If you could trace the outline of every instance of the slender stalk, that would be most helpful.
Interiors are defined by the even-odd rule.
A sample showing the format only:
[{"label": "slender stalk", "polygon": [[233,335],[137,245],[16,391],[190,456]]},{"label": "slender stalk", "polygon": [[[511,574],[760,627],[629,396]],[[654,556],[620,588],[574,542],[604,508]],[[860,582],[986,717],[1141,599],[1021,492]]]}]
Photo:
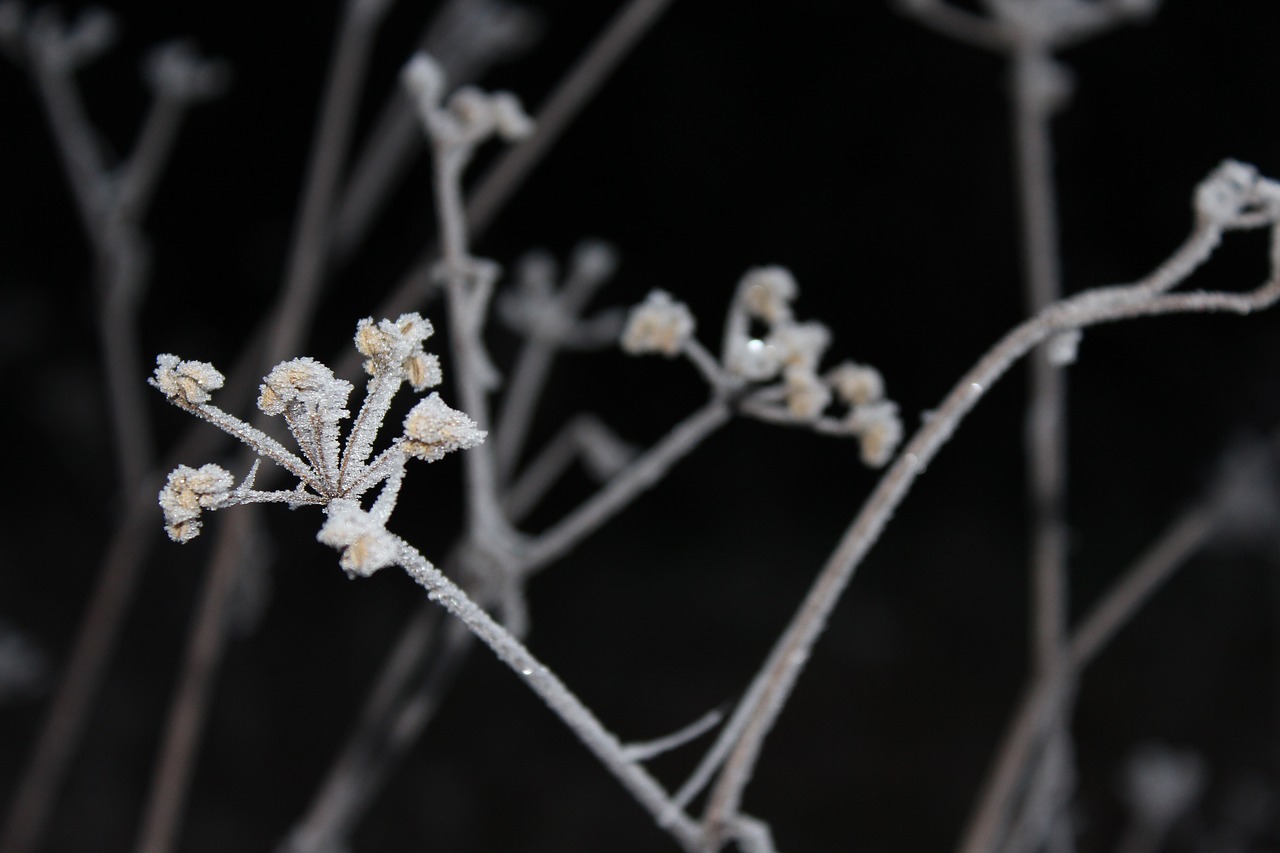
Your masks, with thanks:
[{"label": "slender stalk", "polygon": [[432,598],[459,619],[531,688],[555,712],[598,759],[655,818],[662,821],[664,826],[685,849],[694,853],[699,849],[699,830],[691,819],[674,808],[668,795],[640,764],[628,759],[625,747],[564,684],[519,641],[407,543],[400,541],[400,563],[414,580],[427,589]]},{"label": "slender stalk", "polygon": [[[1073,681],[1164,582],[1206,543],[1213,530],[1216,512],[1206,507],[1193,508],[1174,521],[1093,607],[1072,632],[1067,673]],[[995,754],[995,758],[958,848],[961,853],[981,853],[995,849],[1009,818],[1009,812],[1043,732],[1055,713],[1060,713],[1064,707],[1058,695],[1065,687],[1065,680],[1057,677],[1037,678],[1021,698]]]},{"label": "slender stalk", "polygon": [[[726,728],[734,729],[741,725],[741,733],[710,796],[703,820],[708,849],[717,850],[736,813],[764,740],[785,703],[833,607],[863,559],[915,481],[982,396],[1024,355],[1055,333],[1128,318],[1173,313],[1218,310],[1246,313],[1271,305],[1280,295],[1280,279],[1273,279],[1250,293],[1195,292],[1183,294],[1151,294],[1149,278],[1133,286],[1096,289],[1056,303],[1009,332],[962,377],[929,421],[922,426],[885,473],[825,565]],[[1201,225],[1175,254],[1203,260],[1220,240],[1220,227]]]},{"label": "slender stalk", "polygon": [[657,444],[637,458],[598,492],[527,546],[520,556],[521,572],[531,573],[563,555],[584,537],[601,526],[643,491],[651,487],[663,477],[673,465],[694,449],[705,438],[728,421],[731,412],[727,403],[716,397],[686,418]]}]

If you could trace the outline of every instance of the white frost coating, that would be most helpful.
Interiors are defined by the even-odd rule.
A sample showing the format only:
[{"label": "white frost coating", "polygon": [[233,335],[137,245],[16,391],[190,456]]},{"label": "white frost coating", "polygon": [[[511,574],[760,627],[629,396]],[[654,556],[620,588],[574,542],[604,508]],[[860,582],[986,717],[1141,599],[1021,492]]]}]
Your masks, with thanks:
[{"label": "white frost coating", "polygon": [[316,536],[321,543],[341,550],[340,565],[349,575],[370,576],[379,569],[395,564],[397,555],[397,540],[384,526],[363,510],[355,501],[344,499],[334,499],[326,507],[327,519]]},{"label": "white frost coating", "polygon": [[190,405],[198,405],[208,402],[211,397],[210,392],[222,388],[225,377],[209,363],[194,361],[182,361],[176,355],[164,354],[157,357],[157,367],[149,383],[163,393],[171,400],[179,400]]},{"label": "white frost coating", "polygon": [[861,457],[864,463],[872,467],[882,467],[891,459],[903,436],[903,430],[896,403],[888,401],[881,401],[855,408],[848,417],[848,425],[860,441]]},{"label": "white frost coating", "polygon": [[437,393],[433,393],[414,407],[406,417],[404,423],[404,435],[401,446],[406,454],[431,462],[436,461],[455,450],[472,448],[482,443],[486,435],[470,417],[444,403]]},{"label": "white frost coating", "polygon": [[309,357],[303,357],[280,363],[265,377],[260,389],[259,408],[269,416],[288,412],[292,406],[301,405],[309,411],[323,411],[334,417],[345,417],[348,413],[345,409],[346,401],[352,389],[350,384],[335,377],[327,366]]},{"label": "white frost coating", "polygon": [[199,517],[204,509],[215,509],[229,495],[234,485],[234,479],[230,473],[216,464],[207,464],[198,469],[180,466],[168,475],[167,483],[159,494],[159,503],[164,513],[166,532],[174,542],[186,543],[200,534],[201,524]]},{"label": "white frost coating", "polygon": [[840,400],[850,406],[857,406],[879,401],[884,397],[884,380],[879,371],[873,367],[856,363],[851,361],[846,361],[829,371],[825,378]]},{"label": "white frost coating", "polygon": [[812,370],[818,365],[831,340],[831,334],[828,328],[819,322],[810,321],[802,323],[780,323],[771,334],[766,338],[766,342],[774,346],[783,365],[787,367],[797,367]]},{"label": "white frost coating", "polygon": [[791,319],[790,304],[798,294],[798,286],[790,271],[780,266],[770,266],[750,269],[739,282],[738,297],[748,314],[771,324],[783,323]]},{"label": "white frost coating", "polygon": [[415,313],[402,314],[396,321],[383,320],[375,324],[371,317],[359,321],[355,338],[356,350],[367,357],[363,367],[371,377],[399,369],[403,370],[404,377],[417,392],[441,383],[443,379],[438,358],[432,354],[425,353],[421,344],[435,332],[432,324]]},{"label": "white frost coating", "polygon": [[831,402],[833,396],[830,388],[809,368],[788,368],[785,374],[786,402],[789,410],[800,421],[812,421],[817,419]]}]

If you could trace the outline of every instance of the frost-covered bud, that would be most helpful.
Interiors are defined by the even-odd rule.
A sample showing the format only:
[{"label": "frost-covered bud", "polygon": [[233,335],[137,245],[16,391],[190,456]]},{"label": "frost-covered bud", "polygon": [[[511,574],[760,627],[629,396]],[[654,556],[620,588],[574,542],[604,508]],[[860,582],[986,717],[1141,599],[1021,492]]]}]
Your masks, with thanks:
[{"label": "frost-covered bud", "polygon": [[436,110],[444,94],[446,83],[446,79],[443,69],[433,58],[424,52],[419,51],[413,55],[401,72],[401,82],[412,98],[420,115],[425,118]]},{"label": "frost-covered bud", "polygon": [[353,500],[336,499],[329,502],[325,510],[328,518],[317,534],[317,540],[321,543],[341,550],[340,565],[350,575],[370,576],[378,570],[396,563],[399,549],[397,539]]},{"label": "frost-covered bud", "polygon": [[166,485],[160,492],[158,498],[165,517],[165,530],[174,542],[185,543],[196,537],[200,533],[201,524],[199,517],[203,509],[214,509],[231,491],[235,483],[232,475],[224,469],[214,464],[207,464],[198,469],[180,466],[169,474]]},{"label": "frost-covered bud", "polygon": [[1174,750],[1163,745],[1145,744],[1134,751],[1126,763],[1124,779],[1124,793],[1137,820],[1150,827],[1164,827],[1177,820],[1182,814],[1199,796],[1205,784],[1205,770],[1203,760],[1195,752]]},{"label": "frost-covered bud", "polygon": [[535,128],[534,122],[526,113],[518,97],[510,92],[495,92],[490,97],[490,104],[494,126],[498,135],[508,142],[514,142],[529,136]]},{"label": "frost-covered bud", "polygon": [[150,52],[144,61],[143,70],[144,77],[154,90],[185,100],[202,100],[214,97],[222,93],[229,82],[229,70],[225,63],[201,58],[192,43],[186,40],[176,40],[159,45]]},{"label": "frost-covered bud", "polygon": [[435,392],[415,405],[405,418],[404,431],[401,447],[406,454],[431,462],[437,461],[452,451],[472,448],[482,443],[486,435],[469,416],[448,406]]},{"label": "frost-covered bud", "polygon": [[829,344],[831,339],[831,333],[825,325],[817,322],[785,323],[778,326],[767,338],[767,342],[775,347],[784,366],[804,368],[810,370],[815,368]]},{"label": "frost-covered bud", "polygon": [[224,376],[209,363],[194,361],[182,361],[176,355],[162,354],[157,357],[157,367],[149,383],[166,395],[169,399],[191,405],[198,405],[208,402],[211,392],[222,387],[224,382]]},{"label": "frost-covered bud", "polygon": [[832,401],[832,391],[811,369],[800,367],[787,369],[785,376],[785,397],[788,408],[792,415],[800,420],[811,421],[816,420]]},{"label": "frost-covered bud", "polygon": [[739,282],[738,297],[747,312],[752,316],[773,324],[785,322],[791,318],[790,304],[798,293],[798,286],[790,271],[780,265],[750,269]]},{"label": "frost-covered bud", "polygon": [[486,137],[496,129],[497,120],[492,99],[483,91],[475,87],[466,86],[458,89],[449,99],[447,109],[455,124],[454,129],[461,139],[477,141]]},{"label": "frost-covered bud", "polygon": [[860,442],[861,457],[864,463],[872,467],[882,467],[894,454],[902,438],[903,431],[896,404],[890,401],[880,401],[855,408],[849,415],[847,423]]},{"label": "frost-covered bud", "polygon": [[730,372],[749,381],[757,382],[769,380],[777,376],[783,365],[782,355],[777,347],[769,341],[753,338],[734,341],[729,348],[726,367]]},{"label": "frost-covered bud", "polygon": [[1253,200],[1253,191],[1259,178],[1255,168],[1247,164],[1233,160],[1225,160],[1197,186],[1194,199],[1196,213],[1205,221],[1227,227]]},{"label": "frost-covered bud", "polygon": [[686,304],[674,300],[669,293],[661,290],[652,290],[645,301],[631,310],[621,340],[622,349],[631,354],[659,353],[669,358],[677,356],[692,336],[695,328],[695,321]]},{"label": "frost-covered bud", "polygon": [[363,368],[371,375],[379,375],[389,370],[400,369],[413,388],[418,391],[439,384],[443,379],[438,358],[423,351],[422,344],[434,331],[431,323],[416,313],[408,313],[400,316],[395,322],[383,320],[375,324],[371,317],[358,322],[355,343],[358,352],[368,357]]},{"label": "frost-covered bud", "polygon": [[873,367],[847,361],[828,372],[826,379],[841,401],[850,406],[861,406],[881,400],[884,394],[884,381],[879,371]]},{"label": "frost-covered bud", "polygon": [[352,387],[349,383],[336,378],[327,366],[309,357],[303,357],[280,363],[265,378],[260,388],[259,407],[267,415],[276,415],[286,411],[290,404],[297,403],[305,404],[308,410],[322,410],[331,417],[341,418],[348,414],[344,408]]}]

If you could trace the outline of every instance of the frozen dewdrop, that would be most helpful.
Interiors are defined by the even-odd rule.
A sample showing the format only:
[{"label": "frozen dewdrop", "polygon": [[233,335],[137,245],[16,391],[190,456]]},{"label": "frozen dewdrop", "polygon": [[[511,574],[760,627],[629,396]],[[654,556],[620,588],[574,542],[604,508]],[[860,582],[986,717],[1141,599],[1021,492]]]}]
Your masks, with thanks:
[{"label": "frozen dewdrop", "polygon": [[1230,224],[1252,200],[1253,190],[1258,180],[1258,173],[1254,167],[1234,160],[1225,160],[1197,186],[1194,197],[1194,204],[1198,215],[1205,221],[1222,226]]},{"label": "frozen dewdrop", "polygon": [[784,366],[791,367],[800,367],[813,370],[821,359],[831,340],[830,330],[823,324],[811,321],[803,323],[782,323],[768,336],[767,341],[775,347]]},{"label": "frozen dewdrop", "polygon": [[881,467],[889,461],[901,440],[903,431],[896,404],[889,401],[882,401],[855,408],[847,420],[850,429],[859,438],[862,461],[870,467]]},{"label": "frozen dewdrop", "polygon": [[157,357],[157,365],[153,378],[149,380],[149,384],[161,391],[171,400],[183,402],[190,405],[199,405],[207,402],[211,397],[210,392],[222,388],[224,381],[224,376],[209,363],[194,361],[183,361],[171,354],[163,354]]},{"label": "frozen dewdrop", "polygon": [[401,447],[406,454],[431,462],[437,461],[452,451],[472,448],[482,443],[486,435],[469,416],[448,406],[435,392],[415,405],[405,418],[404,431]]},{"label": "frozen dewdrop", "polygon": [[336,378],[327,366],[309,357],[303,357],[280,363],[265,377],[260,389],[259,408],[268,415],[281,414],[293,403],[305,404],[308,409],[321,409],[332,415],[343,417],[348,413],[344,410],[340,412],[351,390],[351,384]]},{"label": "frozen dewdrop", "polygon": [[379,569],[395,564],[398,556],[398,541],[379,522],[361,508],[357,502],[346,499],[336,499],[329,502],[325,510],[328,518],[317,534],[317,541],[341,550],[340,565],[350,575],[370,576]]},{"label": "frozen dewdrop", "polygon": [[832,391],[812,370],[804,368],[791,368],[786,371],[785,380],[785,397],[788,409],[793,416],[800,420],[807,421],[816,420],[832,401]]},{"label": "frozen dewdrop", "polygon": [[1199,796],[1205,784],[1205,771],[1203,762],[1199,755],[1190,751],[1178,751],[1161,745],[1147,744],[1135,749],[1126,762],[1124,778],[1124,793],[1137,820],[1150,827],[1164,827],[1176,820]]},{"label": "frozen dewdrop", "polygon": [[436,110],[443,96],[446,85],[446,79],[443,69],[434,59],[424,52],[419,51],[412,56],[401,72],[401,83],[412,97],[419,112],[424,118]]},{"label": "frozen dewdrop", "polygon": [[494,126],[498,135],[505,140],[510,142],[522,139],[532,134],[535,128],[534,122],[525,111],[520,101],[516,95],[506,91],[493,93],[489,98]]},{"label": "frozen dewdrop", "polygon": [[783,322],[791,318],[790,304],[798,293],[798,286],[790,271],[780,265],[750,269],[743,277],[739,285],[739,297],[745,310],[751,315],[772,324]]},{"label": "frozen dewdrop", "polygon": [[856,363],[851,361],[845,361],[827,373],[827,381],[841,401],[850,406],[861,406],[881,400],[884,395],[884,380],[879,371],[873,367]]},{"label": "frozen dewdrop", "polygon": [[621,340],[622,349],[631,354],[658,353],[670,358],[678,355],[692,336],[695,328],[695,321],[686,304],[674,300],[669,293],[661,290],[652,290],[645,301],[631,310]]},{"label": "frozen dewdrop", "polygon": [[757,382],[769,380],[777,376],[782,367],[782,357],[777,347],[772,343],[761,339],[751,338],[735,341],[730,348],[726,367],[734,374],[749,381]]},{"label": "frozen dewdrop", "polygon": [[164,513],[166,531],[173,541],[184,543],[196,537],[199,533],[201,525],[199,517],[203,509],[215,507],[233,489],[234,481],[229,472],[214,464],[207,464],[198,469],[180,466],[170,473],[165,486],[159,493],[158,500]]}]

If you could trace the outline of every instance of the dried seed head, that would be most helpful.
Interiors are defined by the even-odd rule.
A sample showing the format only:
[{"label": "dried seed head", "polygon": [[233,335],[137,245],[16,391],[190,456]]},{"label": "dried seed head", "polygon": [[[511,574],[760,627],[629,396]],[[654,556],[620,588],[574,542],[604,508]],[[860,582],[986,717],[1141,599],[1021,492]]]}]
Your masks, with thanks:
[{"label": "dried seed head", "polygon": [[622,349],[631,354],[659,353],[669,358],[677,356],[691,337],[695,328],[694,318],[686,305],[673,299],[669,293],[661,290],[650,291],[645,301],[631,310],[621,341]]},{"label": "dried seed head", "polygon": [[810,369],[799,367],[786,369],[785,378],[785,390],[787,406],[793,416],[801,420],[810,421],[816,420],[829,405],[833,396],[830,388]]},{"label": "dried seed head", "polygon": [[328,504],[325,511],[328,517],[317,535],[317,540],[323,544],[342,550],[340,565],[350,575],[370,576],[379,569],[395,564],[398,552],[398,543],[395,537],[354,501],[346,499],[335,499]]},{"label": "dried seed head", "polygon": [[477,424],[463,412],[453,409],[443,402],[437,393],[433,393],[416,405],[405,418],[402,448],[406,454],[431,462],[436,461],[452,451],[472,448],[483,442],[487,432],[478,428]]},{"label": "dried seed head", "polygon": [[891,459],[901,440],[903,432],[897,405],[889,401],[881,401],[854,408],[848,419],[848,425],[860,441],[861,457],[864,463],[872,467],[881,467]]},{"label": "dried seed head", "polygon": [[159,493],[159,503],[164,513],[166,531],[173,541],[184,543],[196,537],[200,533],[201,524],[199,517],[203,509],[215,509],[230,493],[234,485],[234,480],[230,473],[215,464],[207,464],[198,469],[180,466],[169,474],[166,485]]},{"label": "dried seed head", "polygon": [[384,375],[391,371],[400,370],[414,389],[420,391],[440,383],[443,379],[438,359],[435,355],[423,352],[422,344],[434,331],[432,324],[415,313],[402,314],[396,321],[383,320],[375,324],[372,318],[363,319],[358,323],[355,339],[356,350],[367,357],[363,368],[371,375]]},{"label": "dried seed head", "polygon": [[841,401],[850,406],[861,406],[881,400],[884,394],[884,382],[881,373],[873,367],[859,364],[849,361],[839,365],[827,374],[827,380]]},{"label": "dried seed head", "polygon": [[779,266],[752,268],[742,278],[738,287],[738,298],[748,314],[771,324],[786,322],[791,318],[790,304],[798,294],[798,285],[789,270]]},{"label": "dried seed head", "polygon": [[259,407],[267,415],[276,415],[283,412],[293,403],[305,404],[307,408],[324,410],[330,417],[343,417],[347,414],[344,407],[351,390],[351,384],[336,378],[327,366],[309,357],[302,357],[278,364],[265,378],[260,388]]},{"label": "dried seed head", "polygon": [[167,396],[170,400],[195,406],[208,402],[210,398],[210,392],[221,388],[224,382],[224,376],[209,363],[194,361],[182,361],[176,356],[169,354],[162,354],[157,357],[157,367],[149,383]]}]

